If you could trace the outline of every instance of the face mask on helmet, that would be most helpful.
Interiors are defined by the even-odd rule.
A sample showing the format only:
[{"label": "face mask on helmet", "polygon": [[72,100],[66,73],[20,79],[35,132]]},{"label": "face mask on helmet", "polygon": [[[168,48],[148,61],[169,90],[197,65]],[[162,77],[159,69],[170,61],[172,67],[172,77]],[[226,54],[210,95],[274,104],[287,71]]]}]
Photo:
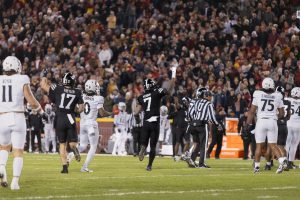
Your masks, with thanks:
[{"label": "face mask on helmet", "polygon": [[62,79],[62,84],[65,86],[74,87],[75,85],[75,76],[68,72],[66,73],[65,73]]},{"label": "face mask on helmet", "polygon": [[207,97],[212,96],[212,93],[206,88],[199,88],[198,90],[197,88],[196,94],[196,98],[203,98]]},{"label": "face mask on helmet", "polygon": [[151,79],[145,79],[144,82],[144,89],[146,90],[150,90],[156,87],[154,86],[156,85],[154,81]]},{"label": "face mask on helmet", "polygon": [[283,87],[282,86],[278,86],[278,88],[277,86],[275,91],[281,93],[284,98],[285,95],[285,91]]}]

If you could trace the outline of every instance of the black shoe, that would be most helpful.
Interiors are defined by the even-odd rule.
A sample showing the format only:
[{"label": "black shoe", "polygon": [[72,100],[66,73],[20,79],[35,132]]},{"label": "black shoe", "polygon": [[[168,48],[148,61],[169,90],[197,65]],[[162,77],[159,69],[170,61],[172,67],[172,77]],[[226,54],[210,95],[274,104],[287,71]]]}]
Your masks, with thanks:
[{"label": "black shoe", "polygon": [[146,169],[148,171],[152,171],[152,166],[150,166],[148,165]]},{"label": "black shoe", "polygon": [[212,168],[204,163],[203,164],[199,164],[198,168]]},{"label": "black shoe", "polygon": [[269,161],[271,162],[271,167],[275,166],[274,165],[274,164],[273,160]]},{"label": "black shoe", "polygon": [[66,173],[67,175],[68,171],[68,165],[63,165],[63,169],[62,169],[61,173]]},{"label": "black shoe", "polygon": [[254,173],[259,173],[260,168],[258,167],[254,167]]},{"label": "black shoe", "polygon": [[264,170],[271,170],[271,165],[266,164]]},{"label": "black shoe", "polygon": [[8,183],[7,182],[2,180],[4,177],[4,175],[2,174],[0,174],[1,184],[1,186],[5,188],[8,187]]},{"label": "black shoe", "polygon": [[75,159],[77,162],[80,162],[81,158],[79,151],[77,147],[73,148],[75,149],[72,149],[74,153]]},{"label": "black shoe", "polygon": [[292,161],[288,161],[287,168],[289,169],[293,169],[297,168]]},{"label": "black shoe", "polygon": [[143,161],[145,155],[146,147],[145,146],[141,146],[141,148],[139,154],[139,160],[142,161]]}]

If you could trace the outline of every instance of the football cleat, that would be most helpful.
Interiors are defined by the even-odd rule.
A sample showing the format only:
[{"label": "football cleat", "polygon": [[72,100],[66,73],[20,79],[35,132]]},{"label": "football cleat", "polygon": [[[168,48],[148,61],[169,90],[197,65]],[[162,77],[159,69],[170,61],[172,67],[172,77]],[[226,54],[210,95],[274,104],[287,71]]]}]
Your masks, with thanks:
[{"label": "football cleat", "polygon": [[174,160],[175,162],[179,162],[181,158],[180,156],[174,156]]},{"label": "football cleat", "polygon": [[80,162],[81,158],[79,151],[77,147],[76,146],[73,150],[74,152],[75,160],[78,162]]},{"label": "football cleat", "polygon": [[148,165],[146,169],[148,171],[152,171],[152,166]]},{"label": "football cleat", "polygon": [[82,172],[86,172],[91,173],[94,171],[92,170],[91,170],[86,167],[82,167],[80,171]]},{"label": "football cleat", "polygon": [[145,155],[146,147],[145,146],[141,146],[141,148],[139,154],[139,160],[142,161],[143,161]]},{"label": "football cleat", "polygon": [[187,160],[188,166],[188,167],[193,168],[197,168],[198,167],[196,163],[196,162],[191,159],[189,159]]},{"label": "football cleat", "polygon": [[283,172],[284,170],[283,164],[280,164],[277,170],[276,169],[276,174],[279,174]]},{"label": "football cleat", "polygon": [[0,166],[0,174],[1,186],[6,188],[7,187],[8,187],[7,179],[6,170],[4,166]]},{"label": "football cleat", "polygon": [[259,173],[260,169],[259,167],[254,167],[254,173]]},{"label": "football cleat", "polygon": [[18,185],[18,181],[13,178],[13,179],[10,186],[11,190],[19,190],[20,188],[19,183]]},{"label": "football cleat", "polygon": [[200,165],[196,168],[212,168],[204,163],[202,164],[198,164]]},{"label": "football cleat", "polygon": [[296,169],[297,167],[297,165],[296,167],[292,161],[288,161],[288,167],[287,165],[288,169]]},{"label": "football cleat", "polygon": [[264,170],[271,170],[271,165],[266,164]]},{"label": "football cleat", "polygon": [[64,174],[68,174],[68,169],[66,168],[62,170],[61,173]]}]

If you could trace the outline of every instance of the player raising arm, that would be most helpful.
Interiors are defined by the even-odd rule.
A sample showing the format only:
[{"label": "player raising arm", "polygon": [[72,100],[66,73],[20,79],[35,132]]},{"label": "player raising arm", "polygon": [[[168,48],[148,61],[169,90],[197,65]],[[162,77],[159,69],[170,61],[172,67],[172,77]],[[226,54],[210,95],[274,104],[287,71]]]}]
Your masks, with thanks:
[{"label": "player raising arm", "polygon": [[41,82],[41,89],[47,93],[50,100],[57,106],[56,113],[56,117],[57,122],[55,125],[56,134],[58,138],[60,145],[59,149],[61,160],[63,167],[62,173],[68,173],[67,156],[66,145],[68,141],[71,149],[75,155],[76,160],[79,162],[81,158],[77,146],[78,138],[76,128],[75,114],[82,112],[84,108],[83,103],[82,94],[80,90],[75,88],[75,76],[68,72],[69,73],[65,73],[62,79],[62,85],[49,84],[47,79],[44,77]]},{"label": "player raising arm", "polygon": [[79,150],[80,152],[84,151],[87,147],[88,143],[90,144],[90,148],[87,155],[86,159],[81,169],[81,172],[93,172],[87,167],[93,158],[95,154],[97,147],[99,139],[99,133],[98,124],[96,120],[99,112],[99,114],[103,117],[112,115],[112,113],[106,111],[103,106],[104,101],[103,97],[97,94],[97,91],[99,87],[98,81],[94,80],[88,80],[85,84],[85,90],[83,96],[84,106],[84,110],[80,116],[80,143]]},{"label": "player raising arm", "polygon": [[33,109],[34,110],[41,113],[43,112],[40,105],[33,95],[30,88],[30,81],[28,75],[21,75],[21,62],[14,56],[8,56],[3,62],[3,67],[4,75],[0,75],[0,122],[0,178],[2,187],[7,187],[8,185],[7,181],[6,166],[9,152],[12,145],[14,159],[13,162],[13,178],[10,186],[12,190],[16,190],[20,189],[19,184],[19,180],[23,166],[23,152],[26,136],[26,125],[24,111],[25,113],[24,102],[24,97]]},{"label": "player raising arm", "polygon": [[176,73],[176,69],[178,65],[177,61],[174,59],[172,63],[172,68],[171,66],[172,73],[171,86],[167,92],[166,89],[158,87],[152,79],[145,79],[144,84],[144,94],[138,97],[138,104],[136,109],[134,112],[136,117],[142,108],[144,112],[143,127],[142,126],[141,144],[141,148],[139,154],[139,159],[141,162],[144,158],[145,152],[150,138],[150,149],[149,160],[147,168],[148,172],[152,170],[152,164],[155,158],[156,152],[156,147],[158,140],[159,135],[160,109],[161,99],[169,92],[173,90],[175,83]]}]

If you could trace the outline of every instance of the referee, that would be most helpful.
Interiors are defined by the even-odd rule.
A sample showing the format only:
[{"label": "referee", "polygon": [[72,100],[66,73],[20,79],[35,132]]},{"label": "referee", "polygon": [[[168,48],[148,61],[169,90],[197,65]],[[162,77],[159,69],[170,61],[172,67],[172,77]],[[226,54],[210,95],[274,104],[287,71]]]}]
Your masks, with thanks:
[{"label": "referee", "polygon": [[[206,151],[205,153],[207,143],[208,133],[206,126],[209,122],[214,123],[217,127],[219,131],[223,131],[223,127],[218,122],[215,117],[215,112],[212,104],[211,103],[212,93],[208,89],[204,88],[199,88],[196,92],[196,99],[191,100],[189,105],[188,112],[188,116],[190,120],[189,127],[188,125],[187,131],[192,135],[193,139],[193,151],[191,157],[187,161],[189,167],[196,168],[196,167],[203,168],[210,168],[204,162]],[[195,162],[195,161],[199,152],[200,150],[200,157],[198,167]]]}]

